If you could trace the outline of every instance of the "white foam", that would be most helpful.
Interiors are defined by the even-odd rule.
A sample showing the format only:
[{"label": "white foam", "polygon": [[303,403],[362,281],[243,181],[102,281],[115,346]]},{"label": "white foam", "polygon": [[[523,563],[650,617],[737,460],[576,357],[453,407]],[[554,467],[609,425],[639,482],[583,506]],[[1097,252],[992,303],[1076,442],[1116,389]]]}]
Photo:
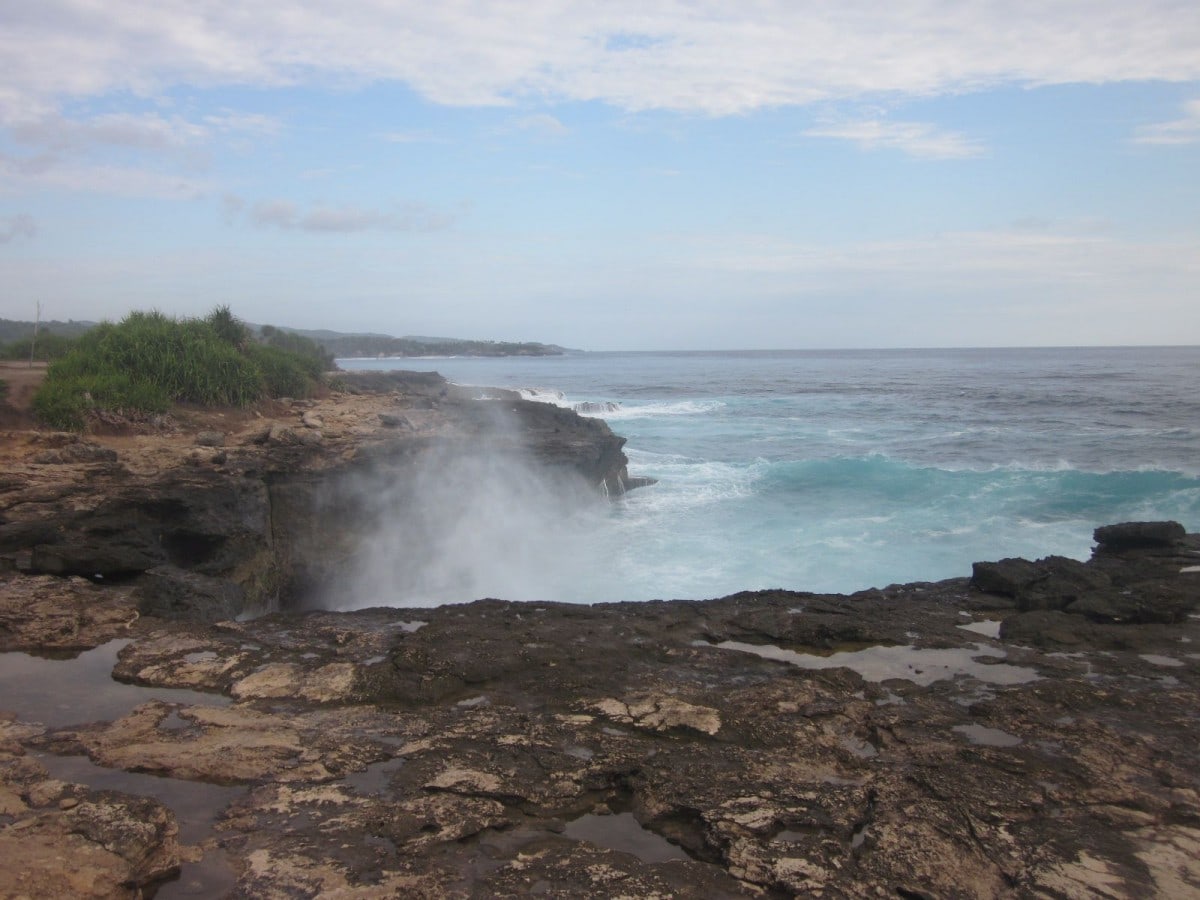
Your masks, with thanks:
[{"label": "white foam", "polygon": [[565,395],[562,391],[542,388],[521,388],[516,391],[524,399],[535,402],[545,403],[566,408],[570,408],[572,404],[567,400]]},{"label": "white foam", "polygon": [[723,401],[711,400],[686,400],[681,401],[639,404],[623,403],[620,409],[602,414],[604,419],[611,421],[617,421],[668,416],[680,416],[703,415],[711,413],[726,406]]}]

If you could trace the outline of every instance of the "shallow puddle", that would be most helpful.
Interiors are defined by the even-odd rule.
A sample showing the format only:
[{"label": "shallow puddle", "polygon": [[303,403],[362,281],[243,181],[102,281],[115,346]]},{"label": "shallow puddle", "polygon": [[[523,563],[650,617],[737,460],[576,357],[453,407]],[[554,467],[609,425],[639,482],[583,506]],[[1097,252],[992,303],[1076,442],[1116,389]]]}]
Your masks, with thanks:
[{"label": "shallow puddle", "polygon": [[878,749],[872,744],[866,741],[851,737],[844,737],[838,742],[842,747],[860,759],[866,759],[875,757],[878,753]]},{"label": "shallow puddle", "polygon": [[218,847],[206,851],[198,862],[182,864],[179,876],[175,879],[162,883],[154,894],[154,900],[174,900],[178,898],[208,898],[232,896],[237,884],[237,876],[226,853]]},{"label": "shallow puddle", "polygon": [[[212,836],[215,825],[226,808],[248,790],[244,787],[230,787],[130,772],[98,766],[83,756],[58,756],[51,754],[40,754],[36,757],[53,778],[86,786],[94,790],[109,790],[154,798],[172,811],[178,823],[180,844],[198,845]],[[164,883],[155,894],[156,900],[168,900],[175,897],[207,897],[224,896],[236,886],[236,877],[224,852],[212,847],[199,861],[183,863],[179,878]]]},{"label": "shallow puddle", "polygon": [[751,653],[765,658],[789,663],[807,669],[850,668],[867,681],[880,682],[892,679],[905,679],[922,686],[961,676],[969,676],[986,683],[1001,685],[1023,684],[1040,678],[1034,669],[1002,663],[987,663],[979,661],[980,657],[1004,657],[1004,651],[978,644],[962,648],[918,649],[910,645],[896,646],[874,646],[861,650],[834,653],[828,656],[795,652],[772,645],[761,645],[732,641],[725,641],[708,646]]},{"label": "shallow puddle", "polygon": [[634,855],[644,862],[653,863],[690,859],[687,853],[661,836],[643,827],[630,812],[602,816],[587,814],[576,819],[566,825],[563,834],[574,840],[588,842],[597,846]]},{"label": "shallow puddle", "polygon": [[1007,747],[1016,746],[1023,743],[1023,739],[999,729],[991,728],[973,723],[964,725],[954,726],[952,730],[966,737],[969,742],[976,745],[996,747]]},{"label": "shallow puddle", "polygon": [[999,639],[1001,623],[999,620],[982,620],[956,626],[963,630],[978,634],[994,639]]},{"label": "shallow puddle", "polygon": [[40,723],[49,727],[59,727],[97,721],[109,721],[122,717],[138,705],[154,700],[192,705],[221,706],[230,704],[230,699],[219,694],[180,689],[137,686],[115,681],[111,675],[119,651],[131,641],[125,639],[111,641],[70,659],[46,658],[19,652],[0,653],[0,709],[12,711],[23,721]]},{"label": "shallow puddle", "polygon": [[398,629],[406,633],[413,633],[429,623],[419,620],[413,620],[411,621],[404,621],[392,623],[387,627]]},{"label": "shallow puddle", "polygon": [[405,760],[399,757],[396,757],[368,765],[363,771],[350,773],[343,777],[343,783],[357,793],[368,796],[377,796],[383,793],[390,783],[392,776],[404,765]]},{"label": "shallow puddle", "polygon": [[1181,660],[1169,656],[1154,654],[1139,654],[1139,658],[1156,666],[1171,667],[1181,667],[1185,665]]},{"label": "shallow puddle", "polygon": [[781,831],[772,837],[771,841],[775,843],[796,843],[812,840],[812,833],[802,830],[786,829]]}]

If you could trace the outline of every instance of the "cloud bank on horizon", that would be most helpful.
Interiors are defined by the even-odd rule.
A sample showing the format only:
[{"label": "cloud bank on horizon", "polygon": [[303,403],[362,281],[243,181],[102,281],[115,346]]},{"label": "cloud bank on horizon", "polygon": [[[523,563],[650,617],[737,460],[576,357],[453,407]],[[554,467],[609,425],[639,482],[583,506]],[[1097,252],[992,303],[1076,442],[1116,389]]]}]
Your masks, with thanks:
[{"label": "cloud bank on horizon", "polygon": [[434,5],[268,0],[242,6],[214,0],[42,0],[0,8],[0,317],[28,319],[38,300],[51,318],[117,318],[135,307],[193,316],[225,302],[249,320],[304,327],[547,341],[593,349],[1200,343],[1200,5],[1172,0],[998,2],[692,3],[456,2]]}]

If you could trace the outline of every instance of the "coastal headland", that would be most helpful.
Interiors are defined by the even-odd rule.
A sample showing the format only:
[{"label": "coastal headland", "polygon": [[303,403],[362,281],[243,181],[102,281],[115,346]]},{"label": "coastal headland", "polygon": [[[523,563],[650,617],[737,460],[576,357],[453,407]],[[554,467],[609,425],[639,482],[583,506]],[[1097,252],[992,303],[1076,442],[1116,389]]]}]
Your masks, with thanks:
[{"label": "coastal headland", "polygon": [[333,611],[341,588],[354,580],[375,518],[372,485],[400,485],[386,499],[404,516],[407,481],[469,451],[583,491],[616,494],[634,486],[619,438],[604,423],[503,391],[458,388],[431,374],[338,375],[322,398],[264,403],[251,410],[183,410],[153,421],[97,420],[86,436],[39,430],[10,413],[0,443],[0,896],[477,897],[1200,897],[1200,537],[1173,523],[1127,523],[1098,528],[1092,559],[984,560],[960,578],[831,595],[772,589],[709,600],[581,605],[483,600],[454,606]]}]

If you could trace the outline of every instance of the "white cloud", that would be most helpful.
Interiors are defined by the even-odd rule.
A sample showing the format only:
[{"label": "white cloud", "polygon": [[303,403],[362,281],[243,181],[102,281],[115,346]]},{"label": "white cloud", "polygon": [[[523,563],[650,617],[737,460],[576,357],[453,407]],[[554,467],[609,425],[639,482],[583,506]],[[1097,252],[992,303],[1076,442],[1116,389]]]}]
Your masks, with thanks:
[{"label": "white cloud", "polygon": [[[454,223],[456,216],[438,212],[419,204],[409,204],[386,210],[349,206],[334,207],[317,205],[305,210],[288,200],[276,199],[258,202],[250,211],[250,220],[256,225],[298,231],[333,233],[350,233],[377,230],[413,232],[429,232],[445,229]],[[224,205],[228,217],[241,211],[242,205],[238,198],[226,198]]]},{"label": "white cloud", "polygon": [[1171,121],[1145,126],[1138,131],[1134,139],[1136,143],[1159,145],[1180,145],[1200,143],[1200,98],[1183,104],[1183,117]]},{"label": "white cloud", "polygon": [[224,111],[193,121],[181,116],[164,116],[157,113],[112,113],[89,116],[69,117],[55,111],[45,111],[40,114],[27,116],[7,122],[15,142],[45,152],[89,152],[107,148],[118,148],[148,151],[177,151],[204,145],[220,135],[272,135],[278,133],[282,124],[275,118],[259,114]]},{"label": "white cloud", "polygon": [[0,244],[6,244],[18,238],[31,238],[35,235],[37,230],[34,218],[28,214],[23,213],[5,217],[0,217]]},{"label": "white cloud", "polygon": [[980,143],[960,133],[941,130],[931,124],[915,122],[901,122],[873,119],[851,122],[827,123],[804,131],[807,136],[849,140],[868,150],[883,149],[896,149],[918,158],[935,159],[949,159],[975,157],[984,153]]},{"label": "white cloud", "polygon": [[0,104],[8,115],[65,97],[89,97],[122,90],[147,95],[180,84],[201,86],[402,81],[433,102],[462,105],[501,104],[517,99],[598,100],[627,110],[672,109],[720,115],[821,100],[877,95],[959,93],[1002,83],[1033,85],[1153,79],[1179,81],[1200,78],[1200,5],[1173,1],[992,0],[968,5],[951,0],[812,2],[767,2],[750,6],[669,2],[652,5],[626,0],[597,4],[574,0],[527,0],[515,16],[511,6],[481,2],[446,4],[381,4],[372,0],[346,0],[335,5],[294,0],[231,4],[223,0],[110,0],[101,7],[58,0],[6,4],[0,12],[0,69],[6,73]]},{"label": "white cloud", "polygon": [[[164,197],[192,197],[210,190],[206,179],[196,177],[193,171],[204,166],[206,152],[219,140],[236,143],[246,137],[276,134],[281,124],[271,117],[225,111],[194,121],[180,115],[166,116],[156,113],[110,113],[72,118],[50,109],[9,122],[9,135],[23,153],[0,154],[0,188],[15,190],[36,188],[75,189],[89,192]],[[172,172],[182,162],[182,172]]]},{"label": "white cloud", "polygon": [[55,152],[86,150],[102,146],[149,150],[179,149],[203,139],[209,133],[204,126],[179,117],[168,118],[155,114],[106,114],[80,120],[54,114],[15,122],[10,127],[10,132],[18,143]]},{"label": "white cloud", "polygon": [[216,114],[205,116],[202,121],[206,127],[212,131],[224,134],[271,136],[278,134],[282,128],[282,123],[278,118],[261,114],[225,110]]},{"label": "white cloud", "polygon": [[545,137],[559,137],[568,134],[570,129],[555,116],[544,113],[521,117],[515,121],[514,125],[517,129],[533,133]]},{"label": "white cloud", "polygon": [[53,154],[42,154],[31,157],[14,157],[0,153],[0,191],[19,192],[31,189],[176,199],[192,199],[213,191],[215,184],[206,178],[158,170],[154,168],[113,163],[98,163],[65,159]]}]

